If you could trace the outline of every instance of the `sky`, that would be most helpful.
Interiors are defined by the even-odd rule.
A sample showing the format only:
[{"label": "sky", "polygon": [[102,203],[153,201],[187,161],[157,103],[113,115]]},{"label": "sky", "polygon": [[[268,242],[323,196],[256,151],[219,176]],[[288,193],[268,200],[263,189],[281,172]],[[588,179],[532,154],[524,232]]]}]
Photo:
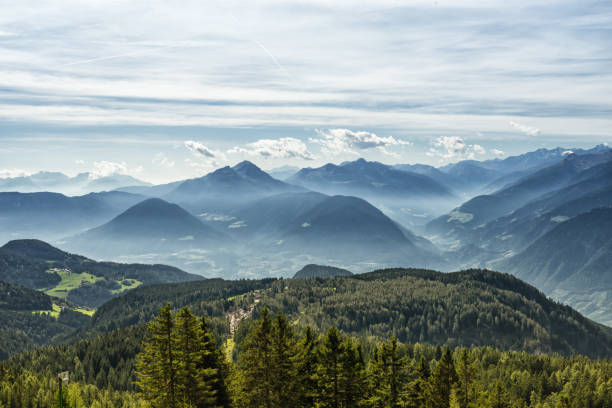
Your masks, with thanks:
[{"label": "sky", "polygon": [[499,0],[331,1],[144,1],[0,0],[0,178],[47,170],[74,174],[88,170],[99,176],[122,172],[155,183],[194,177],[246,159],[266,169],[282,166],[314,167],[363,157],[387,163],[424,163],[438,166],[460,160],[501,158],[539,148],[585,147],[612,142],[612,5],[611,1]]}]

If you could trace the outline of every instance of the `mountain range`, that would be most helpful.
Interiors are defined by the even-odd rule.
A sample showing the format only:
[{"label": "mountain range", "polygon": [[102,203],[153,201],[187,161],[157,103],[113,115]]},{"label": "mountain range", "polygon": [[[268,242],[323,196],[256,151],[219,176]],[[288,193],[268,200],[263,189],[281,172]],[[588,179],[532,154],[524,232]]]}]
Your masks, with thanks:
[{"label": "mountain range", "polygon": [[[288,169],[283,182],[248,161],[219,169],[201,177],[156,186],[140,185],[122,187],[118,190],[72,197],[56,193],[0,193],[0,238],[7,240],[30,237],[49,240],[64,249],[98,259],[171,264],[190,272],[210,276],[239,277],[290,276],[305,264],[330,264],[359,273],[379,267],[416,266],[447,271],[472,267],[487,267],[513,273],[598,321],[612,323],[612,313],[605,305],[612,293],[607,283],[608,229],[580,230],[582,222],[598,214],[602,227],[609,214],[605,209],[612,205],[612,151],[602,144],[591,149],[542,149],[514,157],[483,161],[468,160],[437,168],[421,164],[387,165],[362,159],[314,168]],[[573,236],[581,237],[583,257],[571,251]],[[31,180],[59,180],[57,176],[40,174]],[[564,241],[571,246],[558,251]]]},{"label": "mountain range", "polygon": [[55,192],[70,195],[74,195],[85,194],[93,192],[110,191],[118,188],[130,186],[147,186],[151,184],[128,175],[122,174],[116,174],[105,176],[99,176],[92,173],[80,173],[75,176],[71,177],[59,172],[53,172],[41,171],[28,176],[24,176],[4,178],[0,178],[0,191],[23,192]]}]

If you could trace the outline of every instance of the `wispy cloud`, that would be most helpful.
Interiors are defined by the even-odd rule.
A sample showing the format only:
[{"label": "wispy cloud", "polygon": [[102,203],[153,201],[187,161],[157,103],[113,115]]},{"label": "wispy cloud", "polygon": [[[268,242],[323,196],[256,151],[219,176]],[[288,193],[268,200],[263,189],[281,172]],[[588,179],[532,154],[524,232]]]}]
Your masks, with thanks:
[{"label": "wispy cloud", "polygon": [[238,146],[229,150],[228,153],[232,153],[245,154],[253,156],[260,156],[266,158],[280,158],[291,159],[291,158],[307,160],[313,160],[314,156],[308,149],[306,145],[299,139],[290,137],[284,137],[286,138],[274,139],[262,139],[252,143],[247,144],[242,147]]},{"label": "wispy cloud", "polygon": [[128,168],[126,162],[115,162],[107,161],[101,160],[103,161],[95,161],[93,164],[93,168],[90,172],[90,178],[95,179],[110,176],[116,174],[128,174]]},{"label": "wispy cloud", "polygon": [[512,121],[510,121],[510,125],[515,128],[519,130],[521,132],[529,136],[537,136],[540,134],[540,130],[534,127],[519,124],[519,123]]},{"label": "wispy cloud", "polygon": [[429,157],[437,157],[441,159],[441,161],[449,161],[465,159],[474,159],[478,156],[484,155],[486,151],[483,147],[477,144],[467,144],[462,138],[454,136],[441,136],[431,141],[431,146],[427,154]]},{"label": "wispy cloud", "polygon": [[353,131],[348,129],[336,128],[337,129],[317,130],[318,138],[310,138],[308,141],[321,145],[323,150],[328,154],[337,155],[345,153],[357,153],[358,150],[366,150],[375,148],[379,148],[384,153],[390,153],[385,149],[390,146],[409,145],[410,142],[394,138],[393,136],[381,137],[374,133],[366,131]]}]

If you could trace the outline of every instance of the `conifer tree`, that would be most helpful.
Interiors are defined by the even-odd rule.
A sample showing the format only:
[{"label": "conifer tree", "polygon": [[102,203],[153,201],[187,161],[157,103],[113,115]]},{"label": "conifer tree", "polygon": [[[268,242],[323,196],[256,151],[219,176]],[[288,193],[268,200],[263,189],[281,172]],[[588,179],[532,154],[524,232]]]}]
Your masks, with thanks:
[{"label": "conifer tree", "polygon": [[460,408],[468,408],[473,406],[475,399],[475,392],[473,384],[476,378],[477,370],[469,355],[468,349],[463,348],[460,354],[457,365],[457,372],[458,384],[456,392],[457,401]]},{"label": "conifer tree", "polygon": [[349,338],[347,338],[344,343],[340,361],[341,363],[340,382],[341,407],[359,407],[362,403],[365,390],[365,370],[363,358],[361,350],[361,346]]},{"label": "conifer tree", "polygon": [[[224,353],[217,346],[216,340],[207,322],[206,318],[203,315],[200,322],[202,341],[202,352],[197,363],[197,368],[210,384],[215,393],[216,405],[220,407],[227,408],[231,407],[231,399],[228,388],[228,384],[230,373],[230,368]],[[215,371],[205,371],[212,368]]]},{"label": "conifer tree", "polygon": [[295,360],[297,374],[296,379],[297,391],[297,397],[296,406],[302,408],[310,408],[315,406],[315,398],[317,390],[316,372],[317,366],[317,355],[318,339],[311,327],[307,326],[304,335],[298,343],[297,347],[298,351]]},{"label": "conifer tree", "polygon": [[187,306],[179,311],[176,317],[176,338],[175,357],[177,365],[177,389],[181,405],[185,407],[201,408],[212,407],[216,406],[216,397],[215,392],[211,385],[213,377],[217,373],[215,368],[198,364],[207,358],[210,351],[204,348],[202,330],[197,318],[192,314]]},{"label": "conifer tree", "polygon": [[401,400],[403,401],[403,405],[408,408],[418,408],[425,407],[431,393],[431,388],[429,380],[430,379],[430,375],[428,363],[424,356],[421,356],[418,363],[411,374],[412,379],[407,383],[402,392]]},{"label": "conifer tree", "polygon": [[166,304],[160,311],[158,316],[148,326],[151,337],[143,345],[144,350],[139,356],[137,363],[137,385],[140,389],[142,397],[153,406],[157,408],[178,408],[177,389],[177,364],[175,358],[175,351],[176,337],[174,331],[174,321],[170,304]]},{"label": "conifer tree", "polygon": [[278,407],[294,407],[297,401],[296,394],[298,390],[296,379],[297,375],[296,360],[297,347],[295,333],[293,328],[289,322],[286,315],[278,313],[274,318],[272,328],[271,360],[272,388],[272,394],[273,406]]},{"label": "conifer tree", "polygon": [[319,408],[337,408],[341,407],[341,385],[342,355],[344,352],[344,346],[342,337],[339,331],[335,327],[331,327],[326,333],[321,342],[319,350],[319,359],[316,376],[318,384],[318,395],[316,399],[316,406]]},{"label": "conifer tree", "polygon": [[272,359],[272,321],[270,317],[268,309],[264,308],[261,312],[261,316],[247,335],[243,345],[242,351],[239,356],[237,377],[236,398],[238,406],[248,408],[257,408],[261,407],[270,408],[274,407],[272,398],[273,394]]},{"label": "conifer tree", "polygon": [[430,379],[431,385],[431,394],[428,402],[431,408],[450,408],[450,402],[451,392],[457,380],[457,375],[455,369],[451,351],[447,346],[443,352],[442,356],[438,362]]}]

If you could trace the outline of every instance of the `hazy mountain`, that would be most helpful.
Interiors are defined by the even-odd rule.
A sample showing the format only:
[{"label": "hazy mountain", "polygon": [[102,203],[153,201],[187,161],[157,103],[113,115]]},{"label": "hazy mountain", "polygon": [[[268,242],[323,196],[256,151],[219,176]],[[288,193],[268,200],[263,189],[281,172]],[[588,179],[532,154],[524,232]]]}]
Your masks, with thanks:
[{"label": "hazy mountain", "polygon": [[193,211],[200,212],[220,209],[225,210],[242,205],[246,202],[255,200],[263,197],[290,191],[304,191],[300,188],[283,182],[272,177],[249,161],[244,161],[232,167],[223,167],[203,177],[187,180],[178,185],[175,189],[165,196],[167,200],[178,203]]},{"label": "hazy mountain", "polygon": [[544,168],[493,194],[478,196],[468,201],[448,214],[440,217],[428,224],[427,228],[430,233],[441,234],[450,234],[454,239],[461,238],[463,234],[471,234],[471,231],[480,228],[490,221],[506,215],[543,195],[569,186],[581,180],[585,175],[585,171],[598,165],[612,160],[612,153],[608,150],[604,153],[580,155],[569,154],[560,162],[551,166]]},{"label": "hazy mountain", "polygon": [[65,299],[79,305],[95,307],[110,299],[138,286],[156,283],[179,282],[201,279],[201,277],[189,274],[177,268],[164,265],[125,264],[106,262],[97,262],[88,258],[63,251],[39,240],[16,240],[9,242],[0,248],[0,280],[22,285],[33,289],[42,290],[51,295]]},{"label": "hazy mountain", "polygon": [[0,191],[20,192],[24,193],[29,192],[53,192],[62,193],[70,195],[80,195],[95,192],[108,191],[127,186],[149,186],[150,184],[137,179],[129,175],[117,174],[102,177],[98,177],[90,173],[81,173],[73,177],[71,177],[59,172],[50,172],[43,171],[27,176],[0,179]]},{"label": "hazy mountain", "polygon": [[298,167],[286,165],[265,171],[273,177],[280,180],[285,180],[297,173],[301,169]]},{"label": "hazy mountain", "polygon": [[116,189],[116,191],[126,192],[130,193],[137,194],[149,197],[155,197],[160,198],[167,195],[174,190],[181,184],[187,180],[181,180],[173,182],[158,185],[148,186],[135,186],[121,187]]},{"label": "hazy mountain", "polygon": [[354,274],[346,269],[323,265],[310,264],[306,265],[301,269],[292,277],[297,278],[327,278],[343,276],[350,276]]},{"label": "hazy mountain", "polygon": [[385,196],[410,198],[421,197],[448,197],[452,195],[449,189],[425,175],[396,169],[378,162],[368,162],[362,158],[352,162],[346,162],[339,166],[330,163],[318,168],[304,168],[286,181],[291,183],[301,185],[307,188],[329,194],[345,194],[359,196]]},{"label": "hazy mountain", "polygon": [[0,240],[4,241],[17,238],[33,237],[50,240],[61,238],[93,227],[113,217],[143,199],[142,196],[118,192],[91,193],[87,195],[71,197],[56,193],[0,193]]},{"label": "hazy mountain", "polygon": [[166,253],[176,250],[191,248],[211,248],[229,244],[232,240],[225,234],[207,225],[176,204],[169,203],[159,198],[150,198],[133,206],[107,223],[66,240],[65,246],[70,249],[100,257],[111,257],[115,258],[119,255],[134,255],[155,252],[162,252]]}]

